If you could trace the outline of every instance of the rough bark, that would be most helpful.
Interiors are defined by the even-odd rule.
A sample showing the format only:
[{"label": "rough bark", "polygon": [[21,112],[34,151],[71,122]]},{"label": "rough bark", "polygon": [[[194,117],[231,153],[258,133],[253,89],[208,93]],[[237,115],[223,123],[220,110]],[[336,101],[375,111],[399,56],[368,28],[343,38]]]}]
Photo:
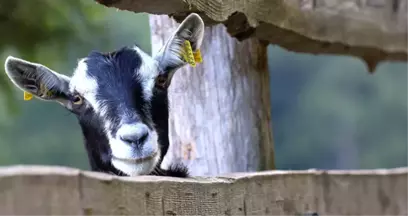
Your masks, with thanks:
[{"label": "rough bark", "polygon": [[304,215],[314,212],[323,215],[407,215],[407,168],[384,170],[318,171],[314,170],[302,171],[276,171],[253,173],[244,173],[214,177],[181,179],[168,177],[142,176],[131,178],[119,177],[100,173],[88,172],[70,168],[43,166],[14,166],[0,168],[0,215],[157,215],[169,216],[180,215],[238,215],[243,216],[264,215]]},{"label": "rough bark", "polygon": [[[215,175],[223,173],[252,171],[270,169],[274,169],[273,148],[270,112],[269,75],[267,67],[267,59],[266,46],[254,38],[242,42],[230,37],[222,25],[206,27],[204,40],[201,50],[203,57],[203,63],[194,68],[187,66],[179,70],[174,76],[169,89],[170,111],[169,125],[170,129],[170,146],[169,151],[163,163],[164,168],[171,162],[182,162],[188,165],[193,175]],[[179,24],[166,15],[150,15],[150,21],[152,36],[152,49],[154,54],[162,46]]]},{"label": "rough bark", "polygon": [[191,12],[200,13],[205,19],[207,25],[222,23],[227,26],[230,35],[242,40],[252,37],[258,38],[280,46],[292,51],[316,54],[335,54],[355,56],[364,60],[367,64],[369,70],[373,71],[378,63],[384,60],[390,60],[407,61],[407,0],[264,0],[135,0],[95,0],[107,6],[137,12],[145,12],[153,14],[169,14],[180,20]]}]

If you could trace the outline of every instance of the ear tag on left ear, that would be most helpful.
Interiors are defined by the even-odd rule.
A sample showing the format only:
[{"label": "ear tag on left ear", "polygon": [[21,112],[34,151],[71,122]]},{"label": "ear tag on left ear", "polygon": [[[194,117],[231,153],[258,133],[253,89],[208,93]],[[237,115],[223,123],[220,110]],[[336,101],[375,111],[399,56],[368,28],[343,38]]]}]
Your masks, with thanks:
[{"label": "ear tag on left ear", "polygon": [[183,56],[184,60],[192,66],[195,67],[196,65],[196,63],[201,63],[202,61],[201,53],[200,50],[198,50],[194,53],[192,49],[190,41],[186,40],[184,43],[184,49]]},{"label": "ear tag on left ear", "polygon": [[24,100],[27,101],[32,99],[33,97],[33,95],[29,93],[24,91]]},{"label": "ear tag on left ear", "polygon": [[[44,86],[46,85],[41,84],[40,87],[40,91],[39,93],[40,97],[52,97],[54,93],[54,92],[49,90]],[[32,99],[33,97],[33,95],[31,93],[27,92],[24,91],[24,100],[26,100],[27,101]]]},{"label": "ear tag on left ear", "polygon": [[40,87],[40,97],[44,98],[47,97],[49,98],[53,96],[54,94],[54,92],[53,91],[48,89],[44,84],[41,84]]}]

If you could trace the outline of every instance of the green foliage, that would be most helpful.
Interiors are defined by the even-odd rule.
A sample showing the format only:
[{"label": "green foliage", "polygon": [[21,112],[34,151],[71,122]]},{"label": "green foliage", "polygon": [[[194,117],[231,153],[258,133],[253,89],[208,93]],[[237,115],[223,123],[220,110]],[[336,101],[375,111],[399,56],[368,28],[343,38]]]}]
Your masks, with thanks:
[{"label": "green foliage", "polygon": [[[86,38],[82,33],[84,29],[96,33],[101,31],[97,26],[97,20],[102,14],[101,7],[94,7],[96,3],[90,4],[89,2],[78,0],[61,1],[55,0],[15,0],[11,1],[7,0],[0,0],[0,28],[2,33],[0,35],[0,50],[4,51],[2,56],[5,60],[5,51],[9,56],[11,53],[32,61],[41,61],[45,63],[50,63],[66,57],[66,51],[70,44],[74,42],[79,45],[85,43]],[[0,75],[0,90],[6,101],[13,109],[17,108],[11,96],[11,83],[8,81],[2,67]],[[52,47],[52,49],[47,49],[46,52],[41,51],[43,47]],[[43,58],[38,57],[40,52]]]},{"label": "green foliage", "polygon": [[377,70],[374,75],[368,73],[363,62],[357,59],[348,57],[301,55],[270,48],[270,58],[272,105],[272,110],[274,129],[277,165],[280,169],[297,169],[320,168],[329,169],[338,168],[342,169],[355,168],[389,168],[403,166],[407,166],[407,63],[383,63]]},{"label": "green foliage", "polygon": [[35,0],[31,1],[19,0],[10,1],[4,0],[0,0],[0,15],[3,20],[0,24],[2,30],[0,48],[2,49],[11,47],[17,50],[21,57],[31,59],[36,62],[39,47],[53,45],[55,49],[54,52],[64,56],[65,51],[70,41],[74,41],[77,43],[86,43],[87,39],[84,35],[85,32],[93,32],[96,34],[101,31],[98,21],[103,14],[102,8],[83,0],[58,1],[52,0]]}]

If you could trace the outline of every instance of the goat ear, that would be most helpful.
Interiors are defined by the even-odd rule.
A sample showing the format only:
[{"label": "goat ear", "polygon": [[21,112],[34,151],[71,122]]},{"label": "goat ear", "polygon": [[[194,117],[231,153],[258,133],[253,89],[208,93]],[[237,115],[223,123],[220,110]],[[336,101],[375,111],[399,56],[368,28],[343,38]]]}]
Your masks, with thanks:
[{"label": "goat ear", "polygon": [[43,65],[37,63],[33,63],[25,60],[9,56],[5,62],[5,69],[6,73],[13,84],[23,91],[31,94],[40,99],[49,101],[50,100],[56,100],[65,99],[68,91],[68,87],[70,78],[64,75],[55,72]]},{"label": "goat ear", "polygon": [[190,44],[193,52],[197,52],[201,46],[204,35],[204,23],[200,16],[195,13],[193,13],[187,16],[174,33],[168,40],[155,57],[159,64],[159,67],[164,71],[173,71],[187,64],[186,60],[184,59],[185,49],[185,41],[188,41]]}]

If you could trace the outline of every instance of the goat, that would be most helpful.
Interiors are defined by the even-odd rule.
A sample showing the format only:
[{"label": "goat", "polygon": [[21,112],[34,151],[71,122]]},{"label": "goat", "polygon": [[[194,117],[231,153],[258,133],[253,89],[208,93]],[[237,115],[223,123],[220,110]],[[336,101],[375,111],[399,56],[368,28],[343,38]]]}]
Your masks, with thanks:
[{"label": "goat", "polygon": [[21,90],[30,94],[43,101],[55,101],[76,115],[81,128],[89,162],[92,171],[102,172],[122,176],[152,175],[182,177],[189,177],[188,170],[184,165],[178,164],[171,165],[168,170],[160,168],[161,163],[169,148],[168,125],[169,108],[168,103],[168,88],[175,71],[187,64],[183,57],[183,47],[185,40],[190,42],[192,51],[199,51],[204,35],[204,23],[198,14],[192,13],[183,21],[159,52],[153,57],[144,52],[137,46],[127,46],[109,53],[104,53],[93,51],[86,57],[78,60],[78,64],[71,77],[56,72],[43,65],[14,57],[9,55],[5,62],[5,71],[11,82]]}]

